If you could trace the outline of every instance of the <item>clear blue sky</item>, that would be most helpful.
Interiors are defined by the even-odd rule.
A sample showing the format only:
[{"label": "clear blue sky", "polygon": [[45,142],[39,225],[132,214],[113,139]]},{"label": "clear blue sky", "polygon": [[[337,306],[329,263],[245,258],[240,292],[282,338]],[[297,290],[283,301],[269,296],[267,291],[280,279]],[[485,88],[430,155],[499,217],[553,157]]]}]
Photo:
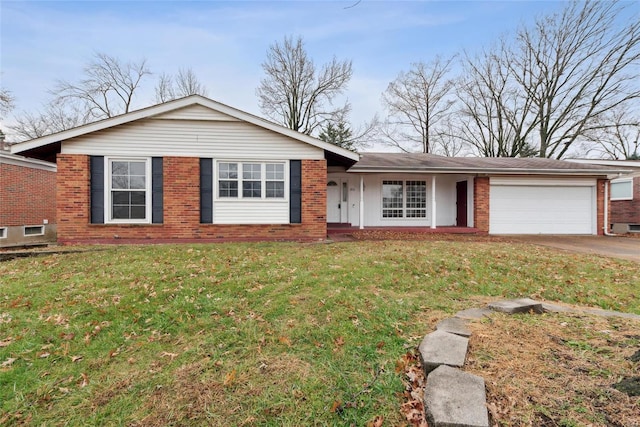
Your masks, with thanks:
[{"label": "clear blue sky", "polygon": [[[366,120],[380,109],[380,94],[401,70],[407,70],[412,62],[429,60],[438,54],[449,55],[463,50],[474,52],[494,42],[501,34],[515,30],[519,24],[530,22],[538,15],[560,10],[566,3],[558,1],[416,1],[408,2],[364,0],[352,7],[355,2],[309,1],[245,1],[227,2],[205,1],[7,1],[0,2],[1,28],[0,63],[2,87],[10,90],[17,99],[15,113],[37,110],[48,98],[47,90],[53,87],[57,79],[77,80],[93,52],[102,52],[126,60],[145,59],[154,76],[147,81],[138,100],[138,108],[151,104],[157,76],[162,72],[175,73],[181,68],[192,68],[209,90],[211,98],[255,114],[260,114],[255,90],[263,76],[261,65],[269,45],[287,35],[301,35],[306,42],[307,52],[319,64],[336,55],[338,59],[352,59],[354,72],[347,96],[353,107],[352,119],[356,122]],[[4,125],[12,123],[10,113],[4,120]]]}]

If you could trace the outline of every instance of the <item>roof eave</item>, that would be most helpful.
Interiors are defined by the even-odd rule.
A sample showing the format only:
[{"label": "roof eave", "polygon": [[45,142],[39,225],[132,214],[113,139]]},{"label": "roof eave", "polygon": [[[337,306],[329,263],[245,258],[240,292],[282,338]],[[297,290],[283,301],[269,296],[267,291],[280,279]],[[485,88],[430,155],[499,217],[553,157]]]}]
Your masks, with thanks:
[{"label": "roof eave", "polygon": [[237,109],[207,98],[197,95],[187,97],[152,106],[117,116],[38,138],[11,145],[10,151],[14,154],[88,134],[138,120],[169,112],[192,105],[201,105],[221,112],[235,118],[289,137],[354,161],[361,159],[359,154],[307,135],[303,134]]},{"label": "roof eave", "polygon": [[427,173],[456,174],[460,173],[467,174],[531,175],[576,175],[583,176],[587,175],[592,176],[613,176],[630,173],[630,170],[596,169],[533,169],[511,168],[436,168],[438,167],[429,168],[395,167],[391,168],[369,167],[356,166],[349,169],[347,172],[354,173]]}]

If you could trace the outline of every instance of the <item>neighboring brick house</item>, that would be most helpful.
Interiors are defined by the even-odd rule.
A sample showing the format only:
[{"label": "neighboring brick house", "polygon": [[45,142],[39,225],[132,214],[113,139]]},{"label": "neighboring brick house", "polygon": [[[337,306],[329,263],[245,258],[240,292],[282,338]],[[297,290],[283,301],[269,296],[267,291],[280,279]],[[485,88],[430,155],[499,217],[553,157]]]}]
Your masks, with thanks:
[{"label": "neighboring brick house", "polygon": [[0,247],[36,244],[56,241],[56,165],[48,162],[23,157],[0,151]]},{"label": "neighboring brick house", "polygon": [[602,234],[604,230],[604,190],[607,179],[620,171],[610,168],[545,159],[450,158],[426,154],[366,153],[361,155],[297,132],[201,96],[194,95],[11,146],[12,152],[43,160],[57,159],[57,208],[58,238],[61,243],[122,242],[171,242],[241,240],[325,240],[328,223],[361,227],[474,227],[482,232],[496,234]]},{"label": "neighboring brick house", "polygon": [[640,232],[640,160],[610,160],[588,159],[572,160],[572,161],[610,167],[614,167],[630,171],[630,173],[622,175],[611,180],[610,185],[610,212],[608,221],[614,233]]}]

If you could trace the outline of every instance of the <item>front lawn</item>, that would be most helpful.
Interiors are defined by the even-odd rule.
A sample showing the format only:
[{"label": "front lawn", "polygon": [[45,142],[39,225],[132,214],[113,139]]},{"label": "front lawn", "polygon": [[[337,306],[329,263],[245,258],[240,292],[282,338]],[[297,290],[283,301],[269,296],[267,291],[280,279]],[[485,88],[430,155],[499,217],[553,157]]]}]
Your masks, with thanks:
[{"label": "front lawn", "polygon": [[0,424],[17,425],[278,425],[362,425],[383,419],[383,425],[402,425],[403,373],[395,371],[399,361],[444,317],[497,298],[526,297],[640,313],[640,264],[556,251],[522,244],[471,238],[467,241],[395,241],[330,244],[292,244],[278,243],[191,245],[113,246],[94,251],[20,259],[0,263]]}]

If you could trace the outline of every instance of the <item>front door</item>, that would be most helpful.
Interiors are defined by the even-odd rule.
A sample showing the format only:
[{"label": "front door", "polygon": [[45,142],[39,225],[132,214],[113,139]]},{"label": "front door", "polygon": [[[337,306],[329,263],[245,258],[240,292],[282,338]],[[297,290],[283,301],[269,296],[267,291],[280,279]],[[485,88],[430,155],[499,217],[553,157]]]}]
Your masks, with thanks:
[{"label": "front door", "polygon": [[456,210],[457,214],[456,225],[460,227],[467,227],[467,181],[461,181],[456,183]]},{"label": "front door", "polygon": [[340,184],[338,180],[329,180],[327,184],[327,223],[341,223],[341,188]]}]

